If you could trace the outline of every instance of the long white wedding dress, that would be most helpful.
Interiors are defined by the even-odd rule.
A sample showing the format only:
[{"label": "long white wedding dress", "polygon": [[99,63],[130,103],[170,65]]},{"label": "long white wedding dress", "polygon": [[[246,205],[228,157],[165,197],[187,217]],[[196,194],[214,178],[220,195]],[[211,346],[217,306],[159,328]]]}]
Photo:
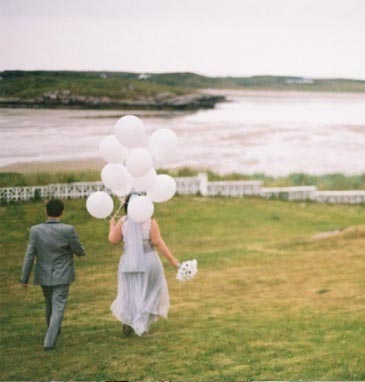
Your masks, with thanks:
[{"label": "long white wedding dress", "polygon": [[151,220],[141,223],[134,223],[131,219],[125,218],[122,223],[122,231],[124,246],[118,269],[118,291],[117,296],[111,306],[112,313],[119,321],[133,328],[136,334],[140,336],[144,333],[148,332],[151,323],[157,320],[159,316],[167,318],[170,304],[168,289],[161,261],[150,240]]}]

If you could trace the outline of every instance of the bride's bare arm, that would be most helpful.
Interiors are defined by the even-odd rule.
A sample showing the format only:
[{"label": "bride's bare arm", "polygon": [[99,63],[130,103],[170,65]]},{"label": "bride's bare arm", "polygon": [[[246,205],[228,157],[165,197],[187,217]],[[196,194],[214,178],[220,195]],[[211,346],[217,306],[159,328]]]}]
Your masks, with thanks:
[{"label": "bride's bare arm", "polygon": [[112,217],[110,221],[109,234],[108,238],[109,242],[113,244],[117,244],[121,242],[122,240],[122,229],[121,229],[123,218],[120,218],[116,223],[114,217]]},{"label": "bride's bare arm", "polygon": [[171,265],[175,266],[179,266],[179,261],[174,257],[166,244],[163,239],[161,235],[159,227],[156,220],[152,218],[151,225],[150,238],[152,243],[157,250],[160,254],[168,259]]}]

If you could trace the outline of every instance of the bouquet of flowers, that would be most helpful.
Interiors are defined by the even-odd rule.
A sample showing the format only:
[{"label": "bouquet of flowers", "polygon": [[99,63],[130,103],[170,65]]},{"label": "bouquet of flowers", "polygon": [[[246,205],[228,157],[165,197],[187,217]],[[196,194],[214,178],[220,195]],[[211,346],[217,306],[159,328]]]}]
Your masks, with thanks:
[{"label": "bouquet of flowers", "polygon": [[176,277],[178,281],[185,282],[192,279],[196,274],[198,271],[198,264],[196,259],[192,260],[185,261],[179,266],[178,271]]}]

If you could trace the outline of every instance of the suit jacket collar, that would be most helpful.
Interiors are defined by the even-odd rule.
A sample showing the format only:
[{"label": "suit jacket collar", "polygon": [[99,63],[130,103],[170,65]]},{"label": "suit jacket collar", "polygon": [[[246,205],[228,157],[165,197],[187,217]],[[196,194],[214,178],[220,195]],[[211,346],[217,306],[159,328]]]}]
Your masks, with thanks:
[{"label": "suit jacket collar", "polygon": [[56,220],[51,218],[49,219],[44,223],[49,224],[55,224],[60,223],[60,220]]}]

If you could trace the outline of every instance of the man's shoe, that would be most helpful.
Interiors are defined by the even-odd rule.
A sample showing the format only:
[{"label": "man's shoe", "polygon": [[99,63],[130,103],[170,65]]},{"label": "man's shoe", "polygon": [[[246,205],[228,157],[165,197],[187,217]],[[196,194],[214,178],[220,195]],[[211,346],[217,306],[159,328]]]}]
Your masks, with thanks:
[{"label": "man's shoe", "polygon": [[44,347],[44,351],[50,351],[56,349],[53,347]]},{"label": "man's shoe", "polygon": [[127,336],[131,335],[132,331],[132,327],[131,327],[128,325],[124,324],[123,327],[123,334]]}]

